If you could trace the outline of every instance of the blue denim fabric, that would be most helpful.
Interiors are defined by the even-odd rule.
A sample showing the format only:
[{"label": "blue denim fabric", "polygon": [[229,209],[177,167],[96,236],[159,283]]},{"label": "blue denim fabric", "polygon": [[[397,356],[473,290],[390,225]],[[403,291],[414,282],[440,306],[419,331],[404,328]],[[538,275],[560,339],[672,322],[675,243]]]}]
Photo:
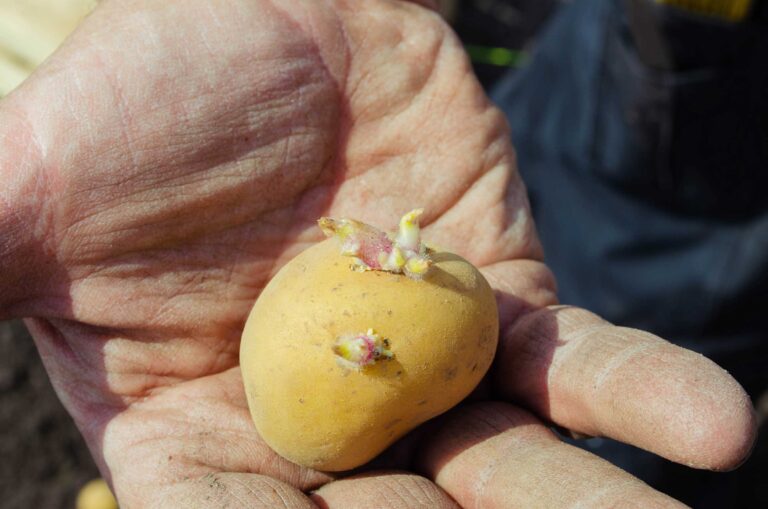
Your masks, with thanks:
[{"label": "blue denim fabric", "polygon": [[[710,357],[730,371],[755,397],[766,390],[768,379],[768,25],[758,22],[730,25],[666,13],[659,20],[677,65],[675,72],[646,67],[636,53],[622,1],[577,0],[560,10],[544,32],[528,66],[503,78],[491,95],[508,117],[522,175],[529,191],[533,211],[549,265],[557,276],[562,302],[585,307],[618,324],[646,329]],[[586,445],[656,486],[664,486],[666,472],[652,456],[604,439]],[[694,507],[721,507],[713,489],[728,500],[728,489],[703,473]]]},{"label": "blue denim fabric", "polygon": [[587,307],[620,324],[645,328],[713,357],[748,380],[756,371],[764,386],[768,367],[768,195],[768,27],[754,37],[729,66],[693,68],[677,72],[660,72],[645,68],[633,51],[619,2],[580,0],[563,9],[546,30],[529,66],[503,80],[492,94],[509,119],[519,161],[549,264],[557,274],[562,301]]}]

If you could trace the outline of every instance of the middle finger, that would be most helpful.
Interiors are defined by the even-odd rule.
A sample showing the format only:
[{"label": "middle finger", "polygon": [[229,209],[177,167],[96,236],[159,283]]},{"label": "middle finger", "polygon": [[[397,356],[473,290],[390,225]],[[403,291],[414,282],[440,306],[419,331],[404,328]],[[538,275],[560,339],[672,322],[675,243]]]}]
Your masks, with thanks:
[{"label": "middle finger", "polygon": [[544,425],[529,413],[505,403],[482,403],[460,409],[449,415],[437,434],[430,438],[419,456],[420,468],[465,509],[481,508],[633,507],[686,507],[673,499],[654,490],[638,479],[592,454],[562,442]]}]

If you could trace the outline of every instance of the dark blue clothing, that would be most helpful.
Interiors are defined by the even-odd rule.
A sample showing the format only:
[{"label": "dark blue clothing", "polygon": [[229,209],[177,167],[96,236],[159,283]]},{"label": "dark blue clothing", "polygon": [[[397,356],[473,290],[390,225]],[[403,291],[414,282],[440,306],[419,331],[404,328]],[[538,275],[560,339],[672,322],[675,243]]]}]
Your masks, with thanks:
[{"label": "dark blue clothing", "polygon": [[548,261],[558,277],[562,301],[587,307],[621,324],[649,329],[722,361],[748,382],[756,371],[764,384],[768,371],[768,183],[768,26],[757,27],[743,45],[715,67],[698,66],[677,72],[659,72],[647,68],[637,59],[623,20],[623,11],[616,2],[581,0],[563,9],[545,32],[531,64],[498,85],[493,97],[509,117],[521,172],[526,183]]},{"label": "dark blue clothing", "polygon": [[[549,264],[558,279],[561,301],[591,309],[617,324],[645,329],[710,357],[731,372],[756,397],[768,388],[768,25],[758,20],[732,25],[665,12],[658,22],[674,64],[674,71],[652,68],[640,59],[627,19],[624,1],[576,0],[558,12],[540,39],[529,65],[502,80],[492,95],[509,119],[522,176],[529,190],[533,212]],[[656,459],[608,441],[592,442],[603,455],[657,486],[664,486],[664,470]],[[709,487],[698,492],[707,500],[686,500],[696,507],[719,507],[734,494],[702,474]]]}]

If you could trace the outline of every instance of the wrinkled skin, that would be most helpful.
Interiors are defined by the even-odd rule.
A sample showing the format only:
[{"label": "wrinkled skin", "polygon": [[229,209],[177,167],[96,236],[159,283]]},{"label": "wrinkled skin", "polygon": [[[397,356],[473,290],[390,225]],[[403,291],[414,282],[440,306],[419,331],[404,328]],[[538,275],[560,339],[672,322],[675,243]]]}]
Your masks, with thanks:
[{"label": "wrinkled skin", "polygon": [[[640,507],[671,507],[679,504],[607,463],[558,441],[545,424],[552,422],[581,434],[611,436],[698,468],[729,469],[744,461],[754,438],[753,410],[741,388],[712,362],[642,332],[615,327],[583,310],[556,306],[554,281],[544,265],[503,119],[484,97],[453,34],[426,5],[390,0],[175,0],[106,0],[54,57],[0,106],[0,316],[26,318],[56,390],[85,437],[105,477],[111,482],[123,507],[403,507],[605,507],[632,500]],[[348,216],[382,226],[393,227],[400,214],[417,206],[425,208],[426,239],[463,255],[481,267],[499,295],[502,335],[495,366],[477,400],[430,424],[430,431],[395,446],[371,471],[336,478],[288,463],[263,445],[249,418],[238,365],[239,334],[250,307],[269,278],[290,258],[322,237],[314,222],[319,215]]]}]

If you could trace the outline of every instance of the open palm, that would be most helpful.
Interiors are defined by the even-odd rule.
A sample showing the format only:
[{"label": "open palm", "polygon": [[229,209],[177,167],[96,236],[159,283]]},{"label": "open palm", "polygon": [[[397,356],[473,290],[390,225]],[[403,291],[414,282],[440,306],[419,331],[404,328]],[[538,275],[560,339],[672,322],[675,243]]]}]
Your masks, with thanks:
[{"label": "open palm", "polygon": [[[502,507],[585,503],[600,506],[631,498],[643,506],[675,503],[624,473],[583,452],[560,443],[535,416],[581,433],[616,437],[695,467],[721,469],[737,465],[749,451],[754,427],[750,403],[736,383],[711,362],[641,332],[613,327],[583,310],[555,307],[554,282],[544,265],[503,119],[483,95],[456,40],[437,15],[413,3],[390,0],[245,0],[231,1],[105,1],[55,56],[0,106],[0,172],[8,184],[0,196],[0,230],[16,236],[15,246],[4,246],[2,315],[36,317],[27,321],[56,388],[125,507],[314,507]],[[322,237],[314,222],[320,215],[349,216],[382,226],[393,226],[400,213],[423,206],[426,239],[459,253],[481,267],[499,295],[503,339],[486,395],[500,400],[469,405],[438,422],[417,448],[407,440],[388,455],[394,470],[376,470],[346,478],[300,468],[277,456],[259,438],[249,418],[238,363],[240,334],[248,312],[264,285],[287,260]]]}]

